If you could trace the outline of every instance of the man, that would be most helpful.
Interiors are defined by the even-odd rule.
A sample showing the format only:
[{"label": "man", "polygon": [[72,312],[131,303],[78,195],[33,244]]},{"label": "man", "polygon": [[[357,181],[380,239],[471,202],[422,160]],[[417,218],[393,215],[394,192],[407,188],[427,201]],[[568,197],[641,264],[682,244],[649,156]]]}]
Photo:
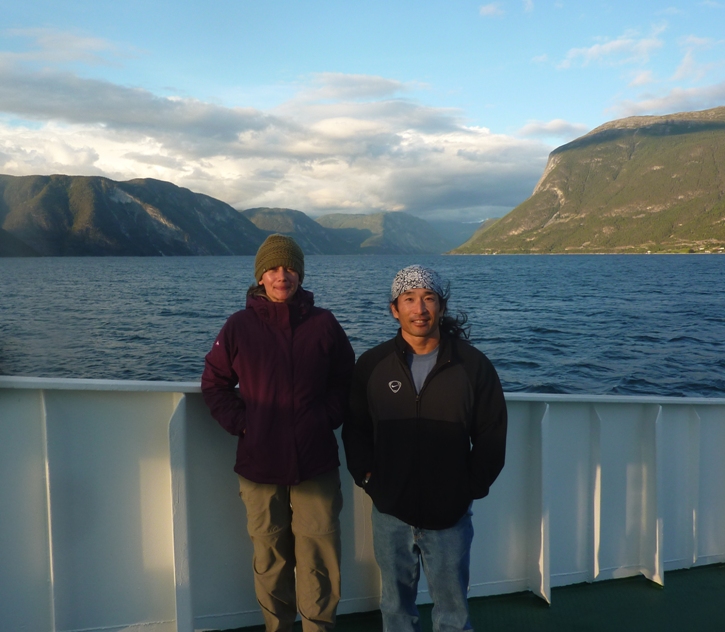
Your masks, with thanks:
[{"label": "man", "polygon": [[339,514],[342,507],[337,442],[333,432],[344,420],[355,356],[345,333],[331,312],[314,306],[313,294],[301,288],[304,277],[304,254],[294,240],[282,235],[270,235],[260,247],[255,258],[255,282],[247,292],[246,309],[234,313],[224,325],[206,359],[201,391],[213,417],[230,433],[239,437],[235,469],[239,479],[240,495],[246,506],[248,531],[253,543],[255,590],[268,632],[291,632],[298,609],[304,632],[332,630],[340,597],[340,549]]},{"label": "man", "polygon": [[382,580],[381,608],[385,632],[421,631],[416,601],[421,559],[434,605],[431,613],[435,632],[471,630],[467,600],[470,552],[473,535],[471,508],[472,500],[485,497],[504,465],[507,419],[506,405],[497,373],[485,355],[466,342],[465,316],[454,318],[445,315],[449,292],[435,271],[421,266],[410,266],[398,272],[392,284],[390,310],[401,326],[396,337],[364,353],[356,363],[351,396],[352,416],[344,423],[343,437],[348,467],[354,479],[371,496],[374,549]]}]

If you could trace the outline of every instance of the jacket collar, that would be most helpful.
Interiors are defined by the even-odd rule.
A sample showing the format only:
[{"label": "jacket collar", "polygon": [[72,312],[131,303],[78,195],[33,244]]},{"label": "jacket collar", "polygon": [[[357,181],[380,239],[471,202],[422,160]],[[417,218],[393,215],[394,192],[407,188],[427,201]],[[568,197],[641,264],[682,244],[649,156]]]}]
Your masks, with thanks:
[{"label": "jacket collar", "polygon": [[253,292],[247,295],[246,308],[254,311],[262,320],[279,327],[294,327],[306,318],[314,305],[314,297],[313,293],[299,287],[292,300],[288,303],[277,303],[269,300],[263,292]]},{"label": "jacket collar", "polygon": [[[446,363],[452,360],[454,356],[454,346],[451,337],[442,333],[440,343],[438,350],[438,354],[436,362],[436,366],[439,364]],[[404,363],[405,362],[407,353],[412,353],[412,349],[402,336],[402,330],[399,328],[395,338],[396,353]]]}]

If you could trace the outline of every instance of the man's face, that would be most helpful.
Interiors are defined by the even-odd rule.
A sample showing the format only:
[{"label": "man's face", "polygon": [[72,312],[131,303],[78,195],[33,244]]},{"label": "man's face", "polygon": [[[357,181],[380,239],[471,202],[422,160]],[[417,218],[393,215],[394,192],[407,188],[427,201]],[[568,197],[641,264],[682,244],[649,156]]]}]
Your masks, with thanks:
[{"label": "man's face", "polygon": [[264,287],[265,293],[269,299],[274,302],[289,302],[293,297],[299,286],[299,274],[293,269],[280,266],[279,267],[265,271],[260,281],[260,285]]},{"label": "man's face", "polygon": [[437,294],[431,290],[425,289],[412,289],[399,295],[396,303],[391,303],[391,310],[394,317],[399,321],[403,334],[418,338],[439,338],[439,322],[441,315],[441,309],[440,300]]}]

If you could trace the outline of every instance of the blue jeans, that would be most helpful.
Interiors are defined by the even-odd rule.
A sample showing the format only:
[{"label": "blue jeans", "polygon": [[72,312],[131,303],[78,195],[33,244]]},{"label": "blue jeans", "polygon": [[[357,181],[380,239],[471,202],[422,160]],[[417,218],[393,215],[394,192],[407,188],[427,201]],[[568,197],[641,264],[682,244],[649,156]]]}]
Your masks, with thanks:
[{"label": "blue jeans", "polygon": [[432,619],[434,632],[458,632],[472,629],[469,618],[467,597],[469,577],[470,554],[473,532],[470,509],[454,526],[443,530],[429,530],[415,528],[390,515],[381,513],[373,505],[372,516],[374,547],[376,560],[381,572],[382,583],[381,610],[383,618],[384,632],[421,632],[421,627],[416,601],[421,559],[433,602]]}]

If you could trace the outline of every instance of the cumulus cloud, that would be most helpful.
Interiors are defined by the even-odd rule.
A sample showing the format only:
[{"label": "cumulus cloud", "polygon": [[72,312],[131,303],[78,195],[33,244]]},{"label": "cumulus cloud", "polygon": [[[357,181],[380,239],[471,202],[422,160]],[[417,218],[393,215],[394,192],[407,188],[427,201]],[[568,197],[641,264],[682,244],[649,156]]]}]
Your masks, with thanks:
[{"label": "cumulus cloud", "polygon": [[524,137],[534,137],[557,138],[566,142],[582,135],[589,131],[589,127],[583,124],[577,123],[573,123],[560,119],[555,119],[548,122],[536,121],[531,121],[519,130],[518,135]]},{"label": "cumulus cloud", "polygon": [[664,45],[663,41],[658,36],[662,29],[658,28],[650,37],[639,37],[634,33],[628,33],[612,40],[606,40],[588,47],[570,49],[564,59],[559,63],[559,68],[564,69],[577,65],[586,66],[595,63],[606,65],[615,65],[641,63],[648,61],[652,53]]},{"label": "cumulus cloud", "polygon": [[0,64],[0,120],[0,170],[13,175],[64,173],[75,175],[102,175],[118,180],[146,177],[158,178],[219,198],[237,207],[281,206],[299,209],[314,215],[332,212],[363,212],[401,210],[424,216],[476,218],[492,207],[509,209],[527,199],[543,170],[551,147],[539,140],[492,134],[487,128],[468,126],[457,110],[429,107],[405,97],[411,86],[386,78],[328,73],[311,77],[294,98],[271,111],[240,107],[227,107],[188,98],[158,96],[148,91],[79,76],[68,70],[32,69],[7,60]]},{"label": "cumulus cloud", "polygon": [[490,17],[502,15],[505,13],[500,3],[491,3],[486,5],[482,5],[479,10],[480,15],[486,17]]},{"label": "cumulus cloud", "polygon": [[251,109],[229,109],[190,99],[158,97],[144,90],[124,87],[100,80],[82,78],[69,72],[40,71],[30,72],[0,67],[0,110],[37,120],[56,120],[68,123],[99,123],[110,129],[135,131],[143,133],[174,133],[182,130],[190,136],[226,141],[234,140],[241,133],[263,129],[273,123],[273,118]]},{"label": "cumulus cloud", "polygon": [[173,170],[183,169],[185,162],[176,157],[159,154],[150,154],[132,151],[125,154],[123,157],[133,162],[145,164]]}]

